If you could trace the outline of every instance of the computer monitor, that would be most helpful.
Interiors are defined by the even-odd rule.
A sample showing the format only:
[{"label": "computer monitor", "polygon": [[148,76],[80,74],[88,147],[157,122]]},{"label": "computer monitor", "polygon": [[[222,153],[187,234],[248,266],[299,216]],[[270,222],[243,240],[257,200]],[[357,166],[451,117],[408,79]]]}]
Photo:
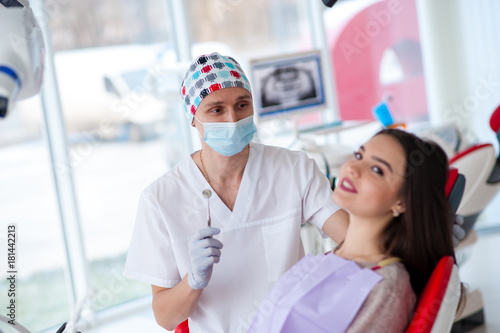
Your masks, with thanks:
[{"label": "computer monitor", "polygon": [[287,116],[291,117],[306,112],[314,112],[326,109],[320,50],[300,53],[290,54],[273,57],[254,59],[250,61],[250,68],[254,101],[254,109],[259,122],[279,116]]}]

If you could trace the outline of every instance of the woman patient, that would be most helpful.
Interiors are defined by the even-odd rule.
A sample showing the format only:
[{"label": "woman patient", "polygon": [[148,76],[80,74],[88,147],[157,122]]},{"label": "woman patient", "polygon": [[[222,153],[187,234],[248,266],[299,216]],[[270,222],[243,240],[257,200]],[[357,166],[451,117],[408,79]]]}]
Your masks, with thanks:
[{"label": "woman patient", "polygon": [[393,129],[385,129],[378,133],[355,152],[351,160],[345,163],[341,169],[338,185],[333,194],[334,200],[342,207],[350,212],[350,223],[345,239],[331,254],[315,256],[308,255],[291,268],[276,284],[262,304],[249,332],[398,332],[403,332],[410,321],[417,297],[422,290],[440,258],[454,254],[451,229],[453,218],[445,196],[445,186],[448,168],[448,160],[442,149],[434,143],[424,142],[413,134]]}]

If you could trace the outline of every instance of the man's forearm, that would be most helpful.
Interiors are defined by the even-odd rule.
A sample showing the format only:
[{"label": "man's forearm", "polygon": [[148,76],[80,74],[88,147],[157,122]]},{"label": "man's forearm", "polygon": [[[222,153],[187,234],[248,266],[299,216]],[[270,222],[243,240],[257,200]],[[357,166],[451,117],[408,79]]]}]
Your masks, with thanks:
[{"label": "man's forearm", "polygon": [[158,324],[165,329],[173,331],[176,326],[188,318],[194,310],[197,305],[203,289],[195,290],[190,287],[187,281],[187,274],[174,288],[163,288],[152,285],[153,299],[153,303],[152,305],[155,318]]},{"label": "man's forearm", "polygon": [[340,243],[344,240],[349,224],[349,213],[343,209],[339,209],[328,218],[322,227],[322,231],[335,241],[336,243]]}]

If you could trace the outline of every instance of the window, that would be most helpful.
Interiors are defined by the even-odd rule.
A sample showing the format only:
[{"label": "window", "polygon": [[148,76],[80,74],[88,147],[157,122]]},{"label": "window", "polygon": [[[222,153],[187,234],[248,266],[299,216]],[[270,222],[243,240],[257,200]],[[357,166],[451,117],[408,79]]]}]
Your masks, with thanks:
[{"label": "window", "polygon": [[[68,145],[69,165],[57,165],[57,173],[71,171],[73,176],[83,243],[89,271],[89,287],[84,304],[97,312],[149,294],[151,286],[124,278],[122,273],[140,193],[149,183],[167,170],[178,158],[183,145],[169,141],[177,118],[171,116],[171,110],[160,93],[154,74],[157,58],[172,51],[168,41],[166,12],[162,0],[130,1],[113,1],[67,2],[55,2],[37,14],[50,25],[55,53],[54,59]],[[0,234],[1,253],[5,253],[4,243],[7,225],[15,224],[17,229],[18,267],[17,321],[33,332],[59,326],[70,319],[72,284],[68,278],[65,243],[72,241],[65,238],[60,220],[57,194],[53,182],[46,137],[41,127],[43,114],[39,97],[19,103],[7,119],[0,121],[0,176],[2,189],[0,207],[2,219]],[[5,279],[0,282],[0,290],[4,293],[7,283]],[[48,111],[50,117],[58,116]]]},{"label": "window", "polygon": [[[2,190],[0,194],[0,254],[7,259],[7,227],[14,224],[16,231],[16,240],[15,247],[16,257],[14,269],[17,273],[15,279],[14,297],[7,298],[7,290],[11,289],[10,281],[4,278],[0,281],[1,303],[3,310],[8,305],[4,302],[13,298],[16,303],[16,320],[34,332],[52,326],[60,325],[69,319],[68,288],[66,284],[65,269],[66,265],[64,245],[58,213],[57,199],[51,176],[50,162],[46,144],[42,139],[37,126],[32,128],[28,127],[22,113],[13,110],[8,117],[0,122],[0,186]],[[6,261],[2,261],[1,268],[6,267]],[[39,99],[35,98],[32,102],[36,103]],[[5,270],[1,274],[7,274]]]},{"label": "window", "polygon": [[69,2],[60,6],[58,15],[53,15],[50,20],[56,52],[55,61],[61,101],[68,137],[70,164],[73,175],[85,252],[89,263],[90,283],[89,299],[94,310],[102,310],[150,293],[150,285],[122,278],[122,274],[140,192],[156,178],[166,171],[176,158],[169,146],[169,122],[168,107],[161,96],[156,95],[158,84],[155,80],[155,65],[158,58],[172,50],[168,42],[166,11],[161,0],[137,1],[116,1]]}]

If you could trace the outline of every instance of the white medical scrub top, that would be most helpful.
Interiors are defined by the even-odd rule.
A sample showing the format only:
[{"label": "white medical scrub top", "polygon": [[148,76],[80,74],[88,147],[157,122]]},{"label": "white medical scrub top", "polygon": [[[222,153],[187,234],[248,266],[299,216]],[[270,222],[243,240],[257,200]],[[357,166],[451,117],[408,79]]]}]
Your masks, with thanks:
[{"label": "white medical scrub top", "polygon": [[[315,162],[302,152],[295,152],[280,148],[251,143],[249,156],[232,213],[212,189],[210,204],[212,226],[221,229],[221,233],[215,237],[223,243],[220,262],[214,265],[212,277],[189,320],[190,332],[246,332],[260,305],[274,283],[305,254],[300,237],[300,226],[308,220],[320,230],[327,218],[340,208],[332,201],[330,185],[325,175],[321,173]],[[211,188],[190,156],[152,183],[142,192],[125,269],[125,275],[160,287],[171,288],[178,284],[189,271],[188,241],[198,230],[207,226],[207,201],[202,194],[202,190]]]}]

